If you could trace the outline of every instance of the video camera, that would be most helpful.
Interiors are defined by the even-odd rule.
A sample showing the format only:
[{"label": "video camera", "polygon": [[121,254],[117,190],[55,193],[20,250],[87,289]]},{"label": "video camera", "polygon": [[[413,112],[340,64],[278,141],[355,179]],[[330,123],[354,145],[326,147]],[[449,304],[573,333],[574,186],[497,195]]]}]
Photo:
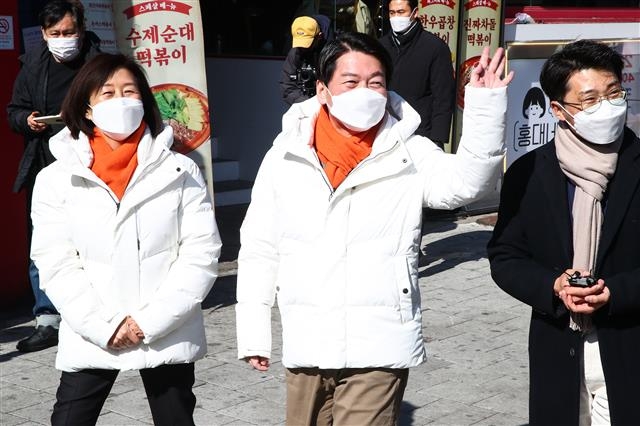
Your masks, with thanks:
[{"label": "video camera", "polygon": [[296,70],[296,74],[290,74],[289,77],[291,81],[295,81],[298,87],[302,92],[306,96],[311,97],[315,96],[316,92],[316,83],[317,77],[315,68],[309,64],[304,63],[301,67]]}]

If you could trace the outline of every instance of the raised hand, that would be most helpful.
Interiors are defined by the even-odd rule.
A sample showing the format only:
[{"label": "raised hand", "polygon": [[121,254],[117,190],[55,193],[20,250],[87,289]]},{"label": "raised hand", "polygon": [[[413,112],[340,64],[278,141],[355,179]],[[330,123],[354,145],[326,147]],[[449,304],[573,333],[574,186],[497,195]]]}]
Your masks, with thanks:
[{"label": "raised hand", "polygon": [[474,87],[497,88],[506,86],[513,80],[514,72],[510,71],[506,77],[502,78],[506,63],[506,59],[503,48],[498,48],[489,62],[489,47],[484,47],[479,63],[474,68],[471,74],[469,84]]}]

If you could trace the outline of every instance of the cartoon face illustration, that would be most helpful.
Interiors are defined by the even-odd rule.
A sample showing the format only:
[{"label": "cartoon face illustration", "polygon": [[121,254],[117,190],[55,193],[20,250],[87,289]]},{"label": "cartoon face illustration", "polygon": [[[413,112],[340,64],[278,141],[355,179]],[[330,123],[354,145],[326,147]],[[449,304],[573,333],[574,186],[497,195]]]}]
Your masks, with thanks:
[{"label": "cartoon face illustration", "polygon": [[538,87],[531,87],[526,94],[523,103],[522,115],[530,120],[535,120],[543,116],[546,110],[546,102],[544,92]]},{"label": "cartoon face illustration", "polygon": [[544,114],[544,110],[542,106],[541,106],[536,103],[534,103],[528,106],[525,110],[525,117],[530,118],[528,119],[533,120],[539,118]]}]

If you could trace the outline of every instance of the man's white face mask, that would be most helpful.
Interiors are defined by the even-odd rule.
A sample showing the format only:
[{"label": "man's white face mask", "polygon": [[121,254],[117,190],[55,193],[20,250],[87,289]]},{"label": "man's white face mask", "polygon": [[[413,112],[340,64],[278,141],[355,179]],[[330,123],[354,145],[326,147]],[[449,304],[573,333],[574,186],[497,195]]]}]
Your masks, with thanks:
[{"label": "man's white face mask", "polygon": [[414,20],[414,13],[417,9],[414,9],[409,16],[395,16],[389,18],[390,25],[392,29],[395,33],[401,33],[408,29]]},{"label": "man's white face mask", "polygon": [[330,114],[339,121],[346,127],[355,132],[362,132],[368,130],[381,121],[385,113],[387,98],[380,93],[368,88],[356,88],[334,96],[327,87],[327,90],[331,96],[332,105],[327,104]]},{"label": "man's white face mask", "polygon": [[595,112],[589,112],[588,109],[580,111],[574,115],[570,113],[560,104],[561,108],[572,117],[574,122],[573,127],[568,121],[567,123],[578,135],[591,143],[598,144],[608,144],[617,140],[623,132],[626,119],[627,103],[624,99],[620,105],[614,105],[610,101],[602,99]]},{"label": "man's white face mask", "polygon": [[59,60],[63,62],[67,62],[72,60],[77,57],[80,52],[79,45],[79,37],[50,37],[46,40],[49,51]]}]

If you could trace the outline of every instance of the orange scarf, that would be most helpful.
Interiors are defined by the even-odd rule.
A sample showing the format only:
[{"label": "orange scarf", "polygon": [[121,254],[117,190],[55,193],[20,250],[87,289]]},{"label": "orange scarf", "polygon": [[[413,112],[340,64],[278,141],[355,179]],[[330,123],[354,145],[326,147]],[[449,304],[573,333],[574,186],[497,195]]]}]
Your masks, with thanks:
[{"label": "orange scarf", "polygon": [[146,127],[144,122],[137,130],[125,139],[120,142],[120,146],[114,149],[108,144],[103,133],[96,127],[93,135],[89,140],[94,156],[93,163],[90,168],[98,177],[110,187],[120,201],[130,180],[138,164],[137,155],[137,149]]},{"label": "orange scarf", "polygon": [[379,124],[366,131],[347,137],[340,134],[334,127],[330,120],[326,105],[320,109],[319,115],[315,124],[315,145],[317,153],[326,174],[333,188],[336,189],[344,180],[349,173],[365,158],[371,153],[373,143],[379,127]]}]

